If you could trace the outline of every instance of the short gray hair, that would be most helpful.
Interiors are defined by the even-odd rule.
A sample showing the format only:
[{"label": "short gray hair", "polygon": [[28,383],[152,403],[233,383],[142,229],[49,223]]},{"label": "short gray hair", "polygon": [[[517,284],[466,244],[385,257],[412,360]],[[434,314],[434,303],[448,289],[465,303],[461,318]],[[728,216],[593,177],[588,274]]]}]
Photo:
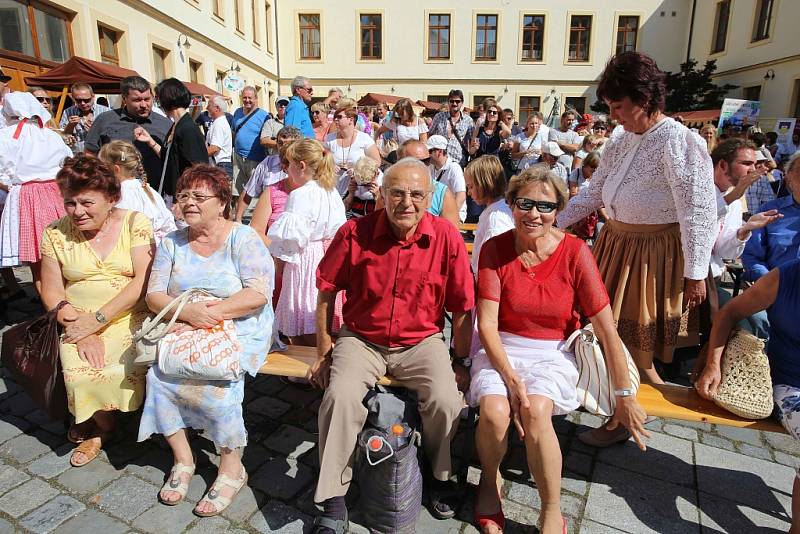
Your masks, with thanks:
[{"label": "short gray hair", "polygon": [[344,96],[344,92],[339,88],[337,87],[333,87],[335,88],[331,88],[328,92],[328,96],[332,95],[334,93],[338,93],[343,96]]},{"label": "short gray hair", "polygon": [[276,137],[298,140],[303,138],[303,134],[297,127],[291,126],[284,126],[277,132]]},{"label": "short gray hair", "polygon": [[254,97],[258,98],[258,94],[256,88],[252,86],[248,85],[248,86],[243,87],[241,91],[242,95],[245,91],[252,91],[254,95]]},{"label": "short gray hair", "polygon": [[799,159],[800,161],[800,150],[798,150],[791,155],[786,164],[784,173],[787,173],[792,170],[792,168]]},{"label": "short gray hair", "polygon": [[384,175],[384,184],[388,183],[391,177],[402,167],[415,167],[423,171],[426,176],[429,176],[428,166],[418,159],[408,156],[410,157],[404,157],[388,168]]},{"label": "short gray hair", "polygon": [[302,76],[296,76],[292,81],[291,86],[293,95],[296,89],[304,87],[306,83],[310,81],[309,78]]},{"label": "short gray hair", "polygon": [[209,100],[209,104],[218,107],[223,112],[227,112],[228,108],[227,102],[224,97],[219,95],[214,95]]}]

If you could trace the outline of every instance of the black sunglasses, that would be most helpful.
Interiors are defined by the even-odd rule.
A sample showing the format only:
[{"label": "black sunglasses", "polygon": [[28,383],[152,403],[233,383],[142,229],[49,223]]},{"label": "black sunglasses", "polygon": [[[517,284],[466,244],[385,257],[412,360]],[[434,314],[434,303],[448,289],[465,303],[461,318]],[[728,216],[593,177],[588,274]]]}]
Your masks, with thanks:
[{"label": "black sunglasses", "polygon": [[557,209],[558,204],[554,202],[544,201],[537,201],[523,197],[519,197],[514,200],[514,205],[519,209],[525,211],[531,211],[535,206],[539,213],[550,213]]},{"label": "black sunglasses", "polygon": [[73,100],[77,103],[90,103],[92,100],[91,96],[90,98],[80,99],[82,98],[76,98]]},{"label": "black sunglasses", "polygon": [[49,97],[43,96],[39,96],[35,97],[38,101],[43,103],[49,101],[50,99]]},{"label": "black sunglasses", "polygon": [[448,103],[453,104],[459,104],[463,101],[462,100],[452,99],[448,101],[450,102]]}]

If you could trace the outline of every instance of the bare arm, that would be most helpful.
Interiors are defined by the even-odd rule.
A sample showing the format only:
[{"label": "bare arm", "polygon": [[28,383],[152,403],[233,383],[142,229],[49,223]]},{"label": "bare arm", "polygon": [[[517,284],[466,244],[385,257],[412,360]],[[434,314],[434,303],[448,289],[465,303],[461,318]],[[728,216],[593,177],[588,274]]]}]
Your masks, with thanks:
[{"label": "bare arm", "polygon": [[[249,225],[254,229],[265,242],[266,245],[269,241],[266,235],[267,231],[268,221],[272,214],[271,199],[269,187],[266,187],[259,197]],[[238,214],[238,205],[237,207],[237,216]]]},{"label": "bare arm", "polygon": [[237,222],[241,222],[244,214],[252,199],[253,198],[244,191],[242,193],[238,198],[236,208],[234,220]]},{"label": "bare arm", "polygon": [[314,385],[323,389],[329,384],[331,357],[333,344],[331,334],[331,326],[336,296],[336,292],[326,291],[319,291],[318,294],[316,314],[317,340],[317,359],[309,369],[307,376],[310,382]]},{"label": "bare arm", "polygon": [[[466,201],[466,192],[459,192],[454,195],[457,210],[459,210],[459,211]],[[460,218],[459,221],[460,223]]]},{"label": "bare arm", "polygon": [[380,163],[381,161],[381,157],[380,152],[376,144],[371,144],[365,151],[365,155],[376,161]]},{"label": "bare arm", "polygon": [[454,342],[455,357],[458,358],[466,357],[470,351],[472,335],[472,331],[471,312],[454,312],[453,315],[452,329]]},{"label": "bare arm", "polygon": [[207,148],[207,152],[210,157],[214,156],[220,151],[220,147],[219,147],[215,145],[208,145]]},{"label": "bare arm", "polygon": [[456,227],[460,224],[458,207],[455,198],[448,188],[444,196],[440,217],[447,219]]}]

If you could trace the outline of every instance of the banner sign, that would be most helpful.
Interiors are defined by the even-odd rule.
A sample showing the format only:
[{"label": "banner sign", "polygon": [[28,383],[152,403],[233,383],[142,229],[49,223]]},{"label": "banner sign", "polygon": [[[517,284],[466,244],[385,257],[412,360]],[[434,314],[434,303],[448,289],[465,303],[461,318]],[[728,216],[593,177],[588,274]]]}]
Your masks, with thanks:
[{"label": "banner sign", "polygon": [[777,120],[774,130],[778,134],[777,143],[780,146],[791,144],[793,134],[796,123],[796,118],[782,118]]},{"label": "banner sign", "polygon": [[723,103],[721,110],[718,126],[719,134],[724,128],[732,126],[737,127],[743,131],[747,130],[749,127],[757,125],[760,108],[760,101],[743,100],[726,98]]}]

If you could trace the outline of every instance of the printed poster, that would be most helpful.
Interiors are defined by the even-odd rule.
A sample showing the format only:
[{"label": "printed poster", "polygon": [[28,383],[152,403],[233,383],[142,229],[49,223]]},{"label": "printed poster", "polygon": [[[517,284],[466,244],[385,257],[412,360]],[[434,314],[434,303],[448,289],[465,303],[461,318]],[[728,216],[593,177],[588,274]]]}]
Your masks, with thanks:
[{"label": "printed poster", "polygon": [[730,126],[738,127],[741,130],[746,130],[751,126],[756,126],[758,122],[758,118],[760,110],[760,101],[755,101],[736,99],[730,99],[726,98],[723,103],[721,110],[718,127],[719,134],[725,127]]},{"label": "printed poster", "polygon": [[777,142],[778,146],[787,145],[791,142],[793,132],[795,128],[796,120],[795,118],[782,118],[777,120],[774,130],[778,134]]}]

